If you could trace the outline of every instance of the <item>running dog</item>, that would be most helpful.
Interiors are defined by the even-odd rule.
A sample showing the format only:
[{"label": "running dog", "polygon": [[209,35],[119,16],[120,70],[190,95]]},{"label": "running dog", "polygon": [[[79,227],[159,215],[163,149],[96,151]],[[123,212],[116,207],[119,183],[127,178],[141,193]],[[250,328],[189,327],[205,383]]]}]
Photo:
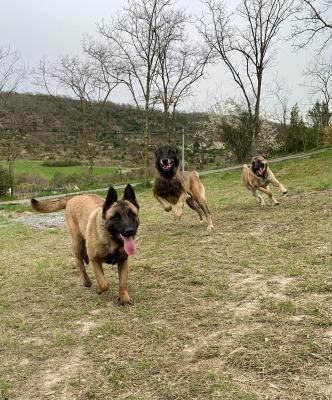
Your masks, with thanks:
[{"label": "running dog", "polygon": [[265,207],[265,202],[261,195],[256,192],[258,191],[262,192],[268,195],[270,199],[275,205],[279,205],[278,201],[273,195],[269,187],[270,182],[274,186],[279,188],[280,191],[285,195],[287,194],[287,190],[275,177],[275,176],[267,164],[267,160],[263,156],[259,155],[252,157],[251,163],[251,167],[245,164],[243,166],[243,179],[244,183],[248,190],[250,190],[254,196],[258,198],[262,207]]},{"label": "running dog", "polygon": [[155,197],[167,212],[171,211],[173,204],[175,207],[175,219],[180,221],[182,214],[185,201],[188,206],[197,212],[201,222],[205,216],[207,224],[207,230],[210,231],[214,228],[211,216],[205,197],[205,190],[196,171],[187,172],[182,172],[178,169],[179,165],[179,154],[177,148],[169,145],[162,145],[156,149],[155,155],[156,157],[156,173],[153,188],[153,193]]}]

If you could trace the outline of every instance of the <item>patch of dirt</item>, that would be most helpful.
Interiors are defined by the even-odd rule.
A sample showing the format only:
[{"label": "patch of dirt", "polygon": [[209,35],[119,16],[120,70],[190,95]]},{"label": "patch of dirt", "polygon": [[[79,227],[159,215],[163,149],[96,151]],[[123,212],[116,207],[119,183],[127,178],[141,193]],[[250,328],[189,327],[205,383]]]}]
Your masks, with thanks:
[{"label": "patch of dirt", "polygon": [[88,335],[90,332],[92,330],[97,327],[97,323],[95,322],[96,321],[83,319],[77,322],[78,328],[78,334],[83,337]]},{"label": "patch of dirt", "polygon": [[292,284],[293,278],[290,277],[280,276],[266,280],[266,278],[259,274],[253,274],[248,275],[242,274],[231,274],[231,287],[237,291],[241,291],[246,290],[252,293],[252,296],[256,299],[263,296],[266,297],[271,297],[278,300],[284,300],[288,298],[283,292]]},{"label": "patch of dirt", "polygon": [[19,399],[36,398],[44,398],[62,400],[73,400],[76,398],[72,391],[70,382],[75,380],[78,385],[85,382],[85,377],[91,373],[89,363],[84,354],[82,348],[78,348],[65,357],[61,357],[45,361],[45,365],[39,364],[40,368],[40,373],[34,375],[34,379],[28,383],[29,387],[27,388],[22,387],[21,390],[22,395],[18,397]]},{"label": "patch of dirt", "polygon": [[31,343],[38,346],[41,346],[45,344],[45,339],[38,337],[28,337],[24,339],[21,341],[25,344],[29,344]]}]

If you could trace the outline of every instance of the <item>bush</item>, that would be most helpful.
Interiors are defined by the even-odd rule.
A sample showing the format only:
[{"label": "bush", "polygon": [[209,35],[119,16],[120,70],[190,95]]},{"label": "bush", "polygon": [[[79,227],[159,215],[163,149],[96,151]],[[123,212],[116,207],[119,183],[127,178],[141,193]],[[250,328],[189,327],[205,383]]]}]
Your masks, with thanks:
[{"label": "bush", "polygon": [[18,185],[27,184],[27,183],[32,185],[37,189],[44,189],[49,186],[49,183],[47,179],[43,178],[40,174],[36,173],[28,172],[22,172],[24,173],[17,174],[16,177],[16,184]]},{"label": "bush", "polygon": [[4,169],[0,167],[0,196],[5,196],[8,192],[10,186],[9,185],[9,178],[8,174]]},{"label": "bush", "polygon": [[232,101],[230,101],[225,103],[224,108],[217,107],[215,111],[210,115],[209,128],[213,130],[216,130],[220,138],[227,150],[230,150],[234,155],[238,162],[243,162],[250,154],[252,149],[254,128],[253,122],[252,118],[242,105]]},{"label": "bush", "polygon": [[46,160],[48,161],[44,161],[41,165],[47,167],[63,167],[78,166],[82,165],[80,161],[76,160]]}]

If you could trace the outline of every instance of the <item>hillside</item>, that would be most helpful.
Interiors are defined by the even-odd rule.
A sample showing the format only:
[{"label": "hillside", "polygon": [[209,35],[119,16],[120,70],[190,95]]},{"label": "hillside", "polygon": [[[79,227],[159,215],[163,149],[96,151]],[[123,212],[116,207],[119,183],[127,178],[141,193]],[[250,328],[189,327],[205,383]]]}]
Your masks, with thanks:
[{"label": "hillside", "polygon": [[[38,94],[16,94],[11,98],[8,108],[10,112],[0,112],[0,130],[9,129],[13,124],[13,116],[16,124],[19,128],[20,146],[19,158],[34,159],[78,159],[85,161],[78,131],[78,112],[79,102],[68,98],[60,98],[54,99],[50,96]],[[142,134],[143,118],[143,112],[132,106],[108,102],[100,124],[100,130],[97,136],[98,162],[112,163],[125,167],[137,166],[137,162],[141,162],[141,155],[139,150],[143,140]],[[186,144],[189,148],[193,147],[196,140],[195,135],[199,128],[199,124],[208,118],[205,113],[184,113],[176,113],[176,128],[179,132],[183,127],[186,132]],[[165,142],[165,136],[163,124],[163,114],[159,111],[154,111],[152,115],[151,132],[151,153],[156,144]],[[177,144],[181,144],[181,134],[176,139]],[[197,156],[193,155],[192,162],[197,163]],[[0,151],[0,156],[5,157],[4,151]]]}]

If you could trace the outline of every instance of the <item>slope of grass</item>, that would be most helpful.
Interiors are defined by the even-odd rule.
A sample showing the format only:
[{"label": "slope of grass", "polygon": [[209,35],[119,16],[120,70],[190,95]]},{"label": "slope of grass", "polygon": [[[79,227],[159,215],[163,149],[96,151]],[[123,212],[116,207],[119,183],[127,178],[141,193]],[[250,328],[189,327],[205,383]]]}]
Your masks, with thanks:
[{"label": "slope of grass", "polygon": [[80,286],[65,229],[36,230],[21,224],[15,218],[19,213],[2,212],[0,222],[1,259],[0,264],[0,398],[21,399],[199,399],[246,400],[265,399],[302,400],[307,399],[326,400],[332,397],[330,380],[332,324],[330,310],[332,297],[331,276],[331,217],[332,175],[329,152],[303,160],[295,160],[273,165],[272,169],[289,190],[287,198],[277,194],[281,204],[277,207],[269,204],[263,210],[242,185],[239,171],[213,175],[203,179],[216,230],[208,236],[195,214],[186,207],[181,222],[175,223],[171,213],[165,213],[153,198],[150,190],[139,190],[141,227],[138,239],[138,254],[131,259],[129,291],[135,302],[133,307],[117,307],[117,270],[105,265],[105,272],[111,284],[110,291],[102,296],[96,295],[94,275],[88,267],[94,285],[90,290]]},{"label": "slope of grass", "polygon": [[[48,180],[52,180],[55,173],[61,173],[67,176],[67,175],[76,174],[83,175],[88,173],[88,166],[84,166],[78,165],[79,166],[58,167],[42,166],[43,161],[35,160],[16,160],[15,163],[15,174],[26,173],[37,173],[42,177]],[[94,176],[101,175],[111,174],[118,171],[118,167],[105,167],[95,166],[93,172]]]}]

